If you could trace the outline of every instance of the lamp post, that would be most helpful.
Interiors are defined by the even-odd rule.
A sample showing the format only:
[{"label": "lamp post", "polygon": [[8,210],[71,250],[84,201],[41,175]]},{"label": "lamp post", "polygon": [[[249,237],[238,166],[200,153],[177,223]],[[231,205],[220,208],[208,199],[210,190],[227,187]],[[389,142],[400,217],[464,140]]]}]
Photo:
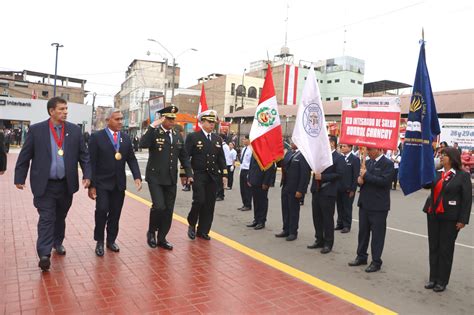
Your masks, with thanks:
[{"label": "lamp post", "polygon": [[[172,71],[173,69],[172,78],[172,93],[171,100],[173,101],[174,96],[175,84],[175,76],[176,64],[176,60],[177,58],[185,53],[190,50],[193,51],[198,51],[197,49],[193,48],[189,48],[185,50],[179,54],[175,57],[167,48],[158,41],[155,39],[148,39],[148,41],[151,41],[156,43],[162,47],[172,58]],[[166,99],[166,94],[165,96],[165,101]]]},{"label": "lamp post", "polygon": [[56,88],[57,72],[58,56],[58,52],[59,48],[65,47],[64,46],[58,43],[52,43],[51,46],[55,46],[56,48],[55,66],[54,83],[53,97],[57,96],[56,95]]}]

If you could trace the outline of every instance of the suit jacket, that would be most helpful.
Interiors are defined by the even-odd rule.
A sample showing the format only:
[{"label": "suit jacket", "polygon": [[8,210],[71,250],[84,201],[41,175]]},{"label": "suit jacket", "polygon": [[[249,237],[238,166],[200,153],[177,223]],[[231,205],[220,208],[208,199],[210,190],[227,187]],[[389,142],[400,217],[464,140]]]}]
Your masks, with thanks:
[{"label": "suit jacket", "polygon": [[191,159],[191,165],[194,175],[203,174],[207,174],[213,178],[217,182],[222,181],[221,176],[227,176],[227,169],[225,157],[222,145],[222,138],[214,133],[211,133],[211,141],[207,139],[203,131],[197,131],[188,135],[185,142],[185,148]]},{"label": "suit jacket", "polygon": [[[51,153],[50,129],[48,120],[32,125],[27,133],[23,147],[18,157],[15,169],[15,184],[24,184],[26,179],[31,161],[30,181],[32,192],[35,197],[39,197],[44,194],[48,183],[52,158]],[[68,192],[71,195],[77,191],[79,187],[78,170],[78,163],[80,164],[83,174],[83,179],[91,179],[91,173],[89,157],[82,134],[81,130],[77,125],[67,122],[65,124],[65,133],[63,149],[64,154],[65,177],[67,182]]]},{"label": "suit jacket", "polygon": [[313,193],[317,193],[324,196],[333,197],[337,196],[338,185],[338,181],[342,178],[344,170],[344,158],[336,151],[332,152],[333,165],[324,170],[321,174],[321,180],[319,184],[319,191],[317,183],[313,176],[311,191]]},{"label": "suit jacket", "polygon": [[3,132],[0,132],[0,172],[2,171],[6,171],[7,165],[7,158],[5,144],[5,138]]},{"label": "suit jacket", "polygon": [[96,188],[110,191],[115,189],[115,187],[122,191],[126,189],[126,183],[125,164],[127,163],[133,175],[133,179],[141,179],[140,169],[134,153],[130,138],[127,134],[120,132],[120,146],[119,151],[122,156],[122,160],[116,160],[115,155],[116,151],[107,133],[107,129],[104,129],[92,134],[90,137],[89,147],[91,159],[91,186]]},{"label": "suit jacket", "polygon": [[169,137],[159,125],[157,128],[150,127],[140,140],[140,147],[149,149],[149,157],[146,170],[146,176],[145,180],[150,183],[161,185],[176,185],[177,181],[178,167],[178,159],[183,167],[182,169],[186,176],[187,177],[192,177],[192,172],[189,157],[184,147],[184,141],[181,135],[175,131],[171,131],[173,141],[171,144]]},{"label": "suit jacket", "polygon": [[[472,206],[472,185],[469,173],[461,170],[456,170],[456,174],[447,182],[443,182],[443,186],[441,194],[444,209],[444,213],[440,214],[433,213],[431,214],[442,220],[448,220],[468,224]],[[441,172],[437,172],[435,181],[431,186],[431,194],[427,199],[423,211],[427,212],[430,205],[434,210],[434,187],[441,177]]]},{"label": "suit jacket", "polygon": [[282,179],[281,183],[283,187],[282,190],[283,193],[293,193],[300,192],[304,194],[307,192],[307,188],[309,184],[311,173],[311,169],[304,157],[300,151],[295,152],[291,151],[288,151],[285,156],[282,165]]},{"label": "suit jacket", "polygon": [[248,180],[252,186],[260,186],[265,185],[269,186],[274,186],[275,181],[276,177],[276,166],[274,163],[271,167],[264,171],[261,170],[260,167],[254,157],[253,155],[250,162],[249,170],[248,175]]},{"label": "suit jacket", "polygon": [[382,155],[381,159],[370,166],[371,162],[367,161],[367,170],[364,179],[364,184],[361,185],[360,194],[358,201],[358,206],[370,211],[390,211],[390,192],[394,169],[393,164],[389,159]]},{"label": "suit jacket", "polygon": [[360,171],[360,159],[351,153],[348,157],[347,163],[342,155],[343,159],[344,167],[342,179],[339,182],[339,191],[344,192],[352,191],[355,192],[357,188],[357,179],[359,175]]}]

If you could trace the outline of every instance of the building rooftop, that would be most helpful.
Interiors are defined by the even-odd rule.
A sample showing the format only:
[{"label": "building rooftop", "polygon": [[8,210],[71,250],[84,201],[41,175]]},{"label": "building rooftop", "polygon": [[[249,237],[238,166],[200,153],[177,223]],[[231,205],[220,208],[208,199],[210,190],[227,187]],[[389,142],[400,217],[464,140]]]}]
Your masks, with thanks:
[{"label": "building rooftop", "polygon": [[[24,79],[25,79],[26,76],[32,76],[44,78],[54,78],[54,74],[51,74],[34,71],[27,70],[24,70],[20,71],[0,71],[0,75],[7,75],[14,76],[16,81],[18,76],[23,76]],[[76,78],[58,75],[56,76],[57,80],[67,81],[73,83],[85,84],[88,80]],[[36,82],[34,81],[27,81],[30,82]]]},{"label": "building rooftop", "polygon": [[412,87],[411,85],[405,83],[387,80],[381,80],[379,81],[372,82],[366,83],[364,85],[364,94],[383,92],[400,89]]}]

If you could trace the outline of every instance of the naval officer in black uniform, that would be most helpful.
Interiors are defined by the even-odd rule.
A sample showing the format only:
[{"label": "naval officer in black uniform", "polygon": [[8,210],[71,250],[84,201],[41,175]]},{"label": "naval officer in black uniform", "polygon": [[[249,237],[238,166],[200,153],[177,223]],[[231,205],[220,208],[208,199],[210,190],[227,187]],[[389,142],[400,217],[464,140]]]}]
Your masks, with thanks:
[{"label": "naval officer in black uniform", "polygon": [[224,186],[227,187],[227,171],[226,162],[222,145],[223,143],[222,138],[213,132],[217,118],[217,113],[213,110],[208,110],[201,113],[198,118],[201,124],[201,130],[190,134],[186,137],[185,147],[191,159],[191,164],[194,175],[194,181],[192,186],[193,192],[193,199],[191,209],[187,218],[189,224],[188,235],[189,239],[195,239],[196,236],[206,240],[210,240],[209,233],[212,224],[218,184],[222,181]]},{"label": "naval officer in black uniform", "polygon": [[[149,189],[153,204],[150,210],[149,227],[147,234],[147,242],[150,247],[155,248],[158,246],[171,251],[174,247],[166,239],[172,223],[172,218],[177,188],[178,158],[182,166],[181,171],[187,178],[187,184],[192,183],[193,179],[189,158],[184,147],[184,141],[181,135],[174,130],[175,120],[178,109],[176,106],[172,105],[161,109],[158,113],[162,116],[152,123],[141,139],[140,146],[149,149],[149,157],[146,170],[146,175],[145,179],[148,183]],[[156,230],[158,230],[158,243],[156,239]]]}]

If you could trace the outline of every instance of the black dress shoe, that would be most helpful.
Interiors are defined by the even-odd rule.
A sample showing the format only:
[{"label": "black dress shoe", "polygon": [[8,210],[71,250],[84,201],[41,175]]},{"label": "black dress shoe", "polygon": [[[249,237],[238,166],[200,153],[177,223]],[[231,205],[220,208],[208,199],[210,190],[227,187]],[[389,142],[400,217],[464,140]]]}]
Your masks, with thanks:
[{"label": "black dress shoe", "polygon": [[244,207],[239,210],[243,211],[248,211],[253,210],[249,207]]},{"label": "black dress shoe", "polygon": [[216,200],[217,201],[222,201],[225,199],[221,197],[217,197]]},{"label": "black dress shoe", "polygon": [[157,247],[156,238],[155,232],[147,232],[147,243],[151,248],[155,248]]},{"label": "black dress shoe", "polygon": [[379,271],[381,269],[381,265],[377,264],[376,264],[372,262],[365,270],[365,272],[370,273]]},{"label": "black dress shoe", "polygon": [[196,231],[194,226],[189,226],[188,228],[188,232],[187,234],[190,239],[194,240],[196,236]]},{"label": "black dress shoe", "polygon": [[247,224],[246,227],[256,227],[257,226],[257,222],[253,221],[255,222],[250,223],[252,224]]},{"label": "black dress shoe", "polygon": [[313,249],[322,248],[324,247],[322,243],[315,242],[312,244],[307,246],[308,249]]},{"label": "black dress shoe", "polygon": [[107,243],[107,248],[113,251],[114,252],[119,252],[120,250],[119,246],[115,243]]},{"label": "black dress shoe", "polygon": [[100,257],[102,257],[104,254],[104,243],[102,242],[97,242],[95,250],[96,255]]},{"label": "black dress shoe", "polygon": [[171,250],[173,249],[173,245],[167,241],[165,240],[166,241],[162,241],[158,242],[158,246],[167,250]]},{"label": "black dress shoe", "polygon": [[354,266],[367,265],[367,261],[366,259],[362,259],[356,258],[356,259],[348,263],[349,266]]},{"label": "black dress shoe", "polygon": [[321,250],[320,252],[323,254],[326,254],[332,251],[332,248],[329,246],[324,246]]},{"label": "black dress shoe", "polygon": [[66,255],[66,250],[64,246],[62,245],[57,245],[59,246],[55,246],[55,250],[58,255]]},{"label": "black dress shoe", "polygon": [[297,235],[293,234],[291,234],[286,237],[286,241],[293,241],[297,239]]},{"label": "black dress shoe", "polygon": [[48,256],[42,256],[39,261],[38,265],[44,273],[50,269],[51,262],[50,264],[50,257]]},{"label": "black dress shoe", "polygon": [[275,234],[275,237],[279,238],[288,237],[289,235],[290,234],[284,231],[283,231],[277,234]]},{"label": "black dress shoe", "polygon": [[343,228],[343,226],[336,226],[334,230],[342,230]]},{"label": "black dress shoe", "polygon": [[427,289],[432,289],[436,286],[436,282],[432,281],[429,281],[429,282],[425,284],[424,288]]},{"label": "black dress shoe", "polygon": [[436,284],[433,289],[434,292],[441,292],[445,291],[446,287],[446,285],[444,285]]},{"label": "black dress shoe", "polygon": [[205,240],[209,240],[211,239],[209,235],[204,233],[197,233],[196,236]]},{"label": "black dress shoe", "polygon": [[349,233],[350,231],[350,229],[346,227],[344,227],[341,231],[341,233]]},{"label": "black dress shoe", "polygon": [[265,228],[265,224],[261,223],[257,223],[259,224],[255,225],[254,230],[260,230],[264,228]]}]

